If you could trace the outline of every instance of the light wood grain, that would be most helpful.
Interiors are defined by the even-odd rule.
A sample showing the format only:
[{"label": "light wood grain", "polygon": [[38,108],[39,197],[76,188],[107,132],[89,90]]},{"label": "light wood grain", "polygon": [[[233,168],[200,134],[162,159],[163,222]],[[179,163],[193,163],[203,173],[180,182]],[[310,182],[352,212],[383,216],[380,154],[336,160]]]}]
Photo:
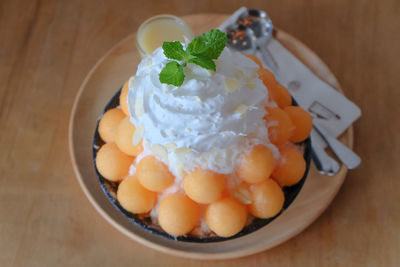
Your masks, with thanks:
[{"label": "light wood grain", "polygon": [[400,3],[396,0],[314,1],[302,0],[266,1],[256,0],[246,1],[246,5],[267,10],[276,25],[302,41],[319,55],[339,80],[347,96],[361,107],[364,116],[355,124],[354,150],[363,157],[363,164],[356,170],[349,172],[346,181],[332,204],[319,219],[299,235],[284,244],[259,254],[234,260],[205,262],[168,256],[145,247],[123,236],[98,215],[84,195],[75,179],[68,152],[68,121],[74,98],[84,78],[100,57],[118,42],[135,31],[140,23],[150,16],[161,13],[181,15],[207,12],[230,13],[245,3],[234,0],[218,0],[190,1],[184,0],[162,1],[134,0],[94,1],[0,0],[0,147],[2,152],[0,156],[0,260],[2,266],[159,266],[305,266],[399,266],[400,222],[400,178],[400,120],[400,89],[400,63]]},{"label": "light wood grain", "polygon": [[[92,152],[93,132],[96,126],[97,118],[110,98],[116,91],[133,73],[140,59],[139,53],[135,46],[136,35],[134,34],[123,40],[110,50],[93,68],[83,82],[74,104],[70,122],[70,146],[72,162],[80,184],[90,201],[103,217],[124,234],[136,241],[149,247],[172,255],[200,259],[220,259],[235,258],[252,254],[271,248],[293,237],[312,223],[330,203],[338,191],[344,180],[347,171],[344,166],[339,173],[333,177],[326,177],[318,173],[313,165],[302,190],[294,202],[285,212],[269,225],[251,234],[241,238],[212,244],[192,244],[168,240],[148,233],[128,220],[113,207],[101,189],[93,166]],[[277,30],[276,38],[322,78],[330,81],[335,88],[341,89],[334,76],[319,58],[310,50],[300,42],[281,30]],[[227,19],[228,15],[210,14],[184,16],[183,18],[197,34],[216,28],[221,22]],[[351,126],[342,137],[344,143],[351,147],[353,143],[353,130]]]}]

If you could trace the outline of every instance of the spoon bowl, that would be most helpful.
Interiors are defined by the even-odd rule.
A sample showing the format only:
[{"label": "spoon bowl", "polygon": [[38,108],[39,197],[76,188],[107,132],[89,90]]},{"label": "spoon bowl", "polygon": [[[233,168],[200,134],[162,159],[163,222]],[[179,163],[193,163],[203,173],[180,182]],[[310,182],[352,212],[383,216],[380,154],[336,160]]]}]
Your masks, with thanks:
[{"label": "spoon bowl", "polygon": [[264,44],[268,42],[272,36],[273,30],[273,25],[271,20],[267,13],[261,10],[257,9],[248,9],[247,12],[242,13],[239,17],[236,23],[244,27],[249,28],[252,30],[256,38],[257,43],[262,43]]},{"label": "spoon bowl", "polygon": [[256,49],[256,38],[252,30],[249,28],[244,27],[238,24],[234,24],[230,26],[226,30],[228,42],[227,40],[227,46],[228,46],[233,49],[239,51],[243,53],[249,53],[254,54]]},{"label": "spoon bowl", "polygon": [[[273,31],[273,24],[266,12],[258,9],[248,9],[241,14],[240,14],[236,22],[228,27],[227,33],[228,39],[228,46],[239,51],[243,52],[251,47],[254,55],[255,50],[260,50],[263,60],[275,75],[278,68],[277,64],[273,57],[266,48],[268,43],[272,37]],[[245,40],[246,45],[234,45],[244,43],[240,40]]]}]

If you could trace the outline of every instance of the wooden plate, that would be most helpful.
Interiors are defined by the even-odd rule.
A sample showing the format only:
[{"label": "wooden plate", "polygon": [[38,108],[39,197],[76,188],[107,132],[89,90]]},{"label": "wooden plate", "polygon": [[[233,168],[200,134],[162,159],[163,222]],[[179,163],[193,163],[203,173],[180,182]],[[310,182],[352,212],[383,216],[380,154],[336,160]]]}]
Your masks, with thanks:
[{"label": "wooden plate", "polygon": [[[210,244],[179,242],[171,240],[152,234],[133,224],[110,203],[99,184],[92,161],[92,142],[98,116],[102,111],[109,100],[126,80],[135,73],[140,57],[135,45],[135,33],[120,42],[101,58],[86,77],[76,97],[70,119],[69,136],[70,154],[75,173],[82,188],[89,200],[100,214],[110,223],[125,235],[147,246],[169,254],[185,257],[203,259],[224,259],[245,256],[271,248],[295,236],[309,225],[324,211],[334,198],[344,181],[347,170],[343,165],[337,175],[333,177],[320,175],[312,165],[307,179],[302,190],[290,207],[279,217],[267,226],[251,234],[236,239]],[[341,91],[340,87],[336,79],[325,64],[309,49],[302,43],[283,31],[278,30],[276,38],[295,55],[319,77]],[[216,27],[229,16],[218,14],[199,14],[182,17],[191,26],[196,35]],[[352,149],[353,143],[353,130],[351,126],[340,139]]]}]

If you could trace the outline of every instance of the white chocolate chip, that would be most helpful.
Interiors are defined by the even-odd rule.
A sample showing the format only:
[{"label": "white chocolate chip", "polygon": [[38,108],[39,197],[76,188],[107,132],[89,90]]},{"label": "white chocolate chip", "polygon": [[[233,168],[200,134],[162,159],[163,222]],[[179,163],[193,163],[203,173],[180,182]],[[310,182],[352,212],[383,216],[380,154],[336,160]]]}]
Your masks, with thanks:
[{"label": "white chocolate chip", "polygon": [[144,148],[148,148],[149,147],[149,143],[147,139],[143,138],[143,140],[142,144]]},{"label": "white chocolate chip", "polygon": [[177,148],[175,151],[176,154],[180,154],[184,155],[190,153],[192,150],[192,148],[180,147],[182,148]]},{"label": "white chocolate chip", "polygon": [[167,143],[166,145],[165,143],[165,148],[169,150],[175,150],[177,146],[175,143]]},{"label": "white chocolate chip", "polygon": [[195,97],[196,102],[201,103],[202,101],[200,97],[198,96]]},{"label": "white chocolate chip", "polygon": [[150,58],[146,61],[145,66],[151,68],[152,66],[152,58]]},{"label": "white chocolate chip", "polygon": [[139,99],[137,99],[135,106],[135,114],[139,117],[143,115],[144,113],[143,105],[143,101],[140,97]]},{"label": "white chocolate chip", "polygon": [[144,67],[145,65],[146,70],[145,68],[145,73],[148,73],[146,74],[150,73],[152,66],[152,60],[150,57],[150,59],[146,61]]},{"label": "white chocolate chip", "polygon": [[170,135],[175,136],[176,136],[176,134],[174,130],[170,129],[169,131]]},{"label": "white chocolate chip", "polygon": [[135,76],[131,76],[133,77],[130,77],[128,84],[129,89],[130,88],[134,88],[133,87],[135,83]]},{"label": "white chocolate chip", "polygon": [[235,198],[244,204],[251,204],[252,202],[251,194],[250,194],[249,190],[245,187],[241,185],[240,185],[236,187],[233,192],[233,197]]},{"label": "white chocolate chip", "polygon": [[239,69],[235,69],[234,71],[235,75],[236,78],[241,79],[245,76],[244,75],[243,71]]},{"label": "white chocolate chip", "polygon": [[220,67],[220,63],[221,64],[219,60],[217,60],[215,61],[216,67],[217,71]]},{"label": "white chocolate chip", "polygon": [[251,81],[247,83],[246,86],[250,89],[252,90],[256,88],[256,82],[255,81]]},{"label": "white chocolate chip", "polygon": [[184,166],[182,162],[178,161],[177,164],[177,170],[178,176],[182,177],[184,174]]},{"label": "white chocolate chip", "polygon": [[165,160],[168,159],[168,153],[164,146],[157,144],[153,144],[151,148],[152,152],[157,156],[160,158]]},{"label": "white chocolate chip", "polygon": [[142,139],[144,132],[144,127],[145,126],[141,125],[137,127],[134,134],[132,138],[132,144],[135,146],[139,144]]},{"label": "white chocolate chip", "polygon": [[244,104],[238,104],[234,109],[232,112],[234,114],[245,114],[247,112],[248,108],[248,106]]},{"label": "white chocolate chip", "polygon": [[236,90],[242,86],[242,85],[238,79],[234,78],[227,78],[225,81],[225,87],[227,91],[231,92]]}]

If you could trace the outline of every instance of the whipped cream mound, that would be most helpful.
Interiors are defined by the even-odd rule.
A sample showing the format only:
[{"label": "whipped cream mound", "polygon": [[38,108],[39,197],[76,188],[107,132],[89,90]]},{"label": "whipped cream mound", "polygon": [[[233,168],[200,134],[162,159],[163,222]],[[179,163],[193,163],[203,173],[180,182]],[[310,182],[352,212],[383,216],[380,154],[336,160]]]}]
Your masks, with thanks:
[{"label": "whipped cream mound", "polygon": [[162,48],[158,48],[153,54],[147,57],[139,64],[136,77],[130,79],[129,86],[128,103],[131,122],[136,126],[138,134],[134,134],[134,143],[143,138],[144,155],[153,154],[168,165],[173,174],[177,177],[182,177],[184,173],[198,167],[228,174],[233,172],[240,154],[257,144],[265,144],[277,153],[276,148],[268,141],[268,131],[262,119],[266,112],[264,108],[268,103],[268,90],[257,76],[258,65],[248,58],[237,52],[225,48],[216,62],[217,68],[216,72],[209,71],[197,65],[189,63],[184,69],[185,75],[184,83],[179,87],[163,84],[159,80],[159,74],[166,64],[170,61],[164,56]]}]

